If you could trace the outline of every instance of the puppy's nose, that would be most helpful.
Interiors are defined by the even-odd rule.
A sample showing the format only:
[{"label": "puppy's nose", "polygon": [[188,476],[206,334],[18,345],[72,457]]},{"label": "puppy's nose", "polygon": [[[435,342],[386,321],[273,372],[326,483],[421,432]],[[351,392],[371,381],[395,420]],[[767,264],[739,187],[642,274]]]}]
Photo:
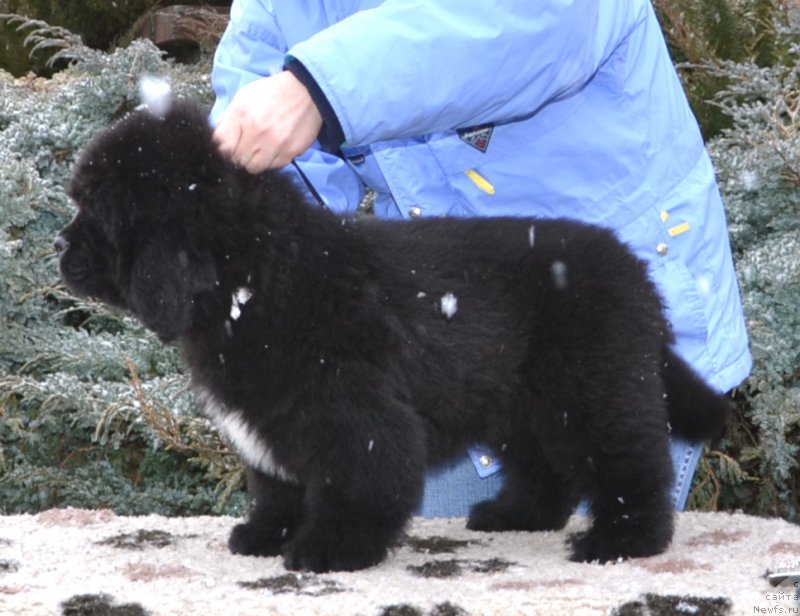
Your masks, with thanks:
[{"label": "puppy's nose", "polygon": [[57,254],[61,254],[70,246],[69,242],[62,235],[58,235],[55,239],[53,243],[54,248]]}]

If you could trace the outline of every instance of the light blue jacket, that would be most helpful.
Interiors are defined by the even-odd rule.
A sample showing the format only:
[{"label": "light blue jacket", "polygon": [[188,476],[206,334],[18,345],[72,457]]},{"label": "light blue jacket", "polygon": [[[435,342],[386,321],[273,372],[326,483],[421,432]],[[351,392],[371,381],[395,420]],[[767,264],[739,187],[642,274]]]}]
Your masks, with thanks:
[{"label": "light blue jacket", "polygon": [[679,352],[714,386],[722,391],[736,386],[749,374],[751,362],[722,203],[699,129],[688,105],[649,0],[497,0],[488,3],[459,0],[234,0],[229,24],[216,53],[212,79],[217,96],[212,124],[244,84],[282,69],[288,57],[300,61],[316,81],[335,112],[345,135],[340,157],[315,148],[299,159],[304,171],[332,210],[353,213],[367,185],[377,191],[376,215],[393,218],[416,216],[517,216],[568,217],[612,227],[647,263],[666,301]]}]

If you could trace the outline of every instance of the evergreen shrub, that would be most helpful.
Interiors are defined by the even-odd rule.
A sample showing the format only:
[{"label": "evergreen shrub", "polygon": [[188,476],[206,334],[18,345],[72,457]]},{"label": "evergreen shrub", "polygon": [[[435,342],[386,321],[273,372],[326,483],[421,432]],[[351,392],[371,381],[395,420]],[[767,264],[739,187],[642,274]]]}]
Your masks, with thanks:
[{"label": "evergreen shrub", "polygon": [[653,0],[693,108],[700,119],[717,172],[729,218],[731,237],[754,358],[753,374],[736,392],[736,416],[726,435],[702,460],[687,506],[702,509],[742,509],[750,513],[776,515],[798,521],[798,429],[800,362],[800,209],[797,202],[800,185],[800,144],[798,140],[798,43],[800,39],[800,4],[793,0]]},{"label": "evergreen shrub", "polygon": [[52,239],[73,215],[73,208],[63,189],[78,151],[95,133],[139,104],[138,83],[144,74],[160,76],[171,82],[175,96],[211,102],[207,64],[191,67],[172,65],[149,41],[139,40],[110,54],[89,48],[67,31],[38,22],[22,22],[29,29],[29,45],[52,54],[53,61],[69,61],[72,66],[48,79],[32,77],[14,78],[0,70],[0,412],[0,513],[32,511],[54,506],[109,507],[120,513],[180,514],[239,511],[245,503],[240,465],[196,411],[174,349],[159,342],[136,322],[96,304],[72,298],[60,284]]},{"label": "evergreen shrub", "polygon": [[[798,522],[798,445],[800,441],[800,114],[800,47],[788,41],[786,63],[763,68],[752,62],[721,62],[705,68],[726,78],[729,85],[715,96],[715,103],[732,119],[732,126],[709,144],[728,209],[731,236],[754,359],[754,370],[739,392],[738,420],[732,424],[728,437],[721,442],[717,454],[707,460],[705,469],[718,473],[719,481],[708,482],[697,493],[720,496],[719,506],[740,508],[760,514],[776,514]],[[784,34],[794,36],[798,30],[790,29]]]}]

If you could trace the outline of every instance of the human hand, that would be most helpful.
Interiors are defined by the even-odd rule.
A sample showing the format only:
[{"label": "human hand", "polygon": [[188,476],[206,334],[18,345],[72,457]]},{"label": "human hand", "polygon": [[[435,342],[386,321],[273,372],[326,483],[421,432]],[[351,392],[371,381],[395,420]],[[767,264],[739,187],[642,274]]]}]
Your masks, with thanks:
[{"label": "human hand", "polygon": [[321,130],[323,120],[306,87],[290,72],[286,71],[252,82],[239,90],[221,117],[218,125],[214,132],[214,139],[223,154],[252,173],[258,173],[266,169],[285,166],[311,146]]}]

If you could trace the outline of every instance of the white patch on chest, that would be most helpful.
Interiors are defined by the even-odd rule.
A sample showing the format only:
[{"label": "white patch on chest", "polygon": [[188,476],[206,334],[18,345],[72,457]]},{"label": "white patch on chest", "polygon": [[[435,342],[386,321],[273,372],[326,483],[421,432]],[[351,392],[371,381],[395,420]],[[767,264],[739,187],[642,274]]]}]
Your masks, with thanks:
[{"label": "white patch on chest", "polygon": [[268,443],[262,438],[248,425],[241,412],[220,403],[209,391],[198,388],[197,395],[198,400],[203,407],[206,415],[223,435],[234,447],[245,463],[269,476],[293,483],[299,483],[296,477],[277,462]]}]

